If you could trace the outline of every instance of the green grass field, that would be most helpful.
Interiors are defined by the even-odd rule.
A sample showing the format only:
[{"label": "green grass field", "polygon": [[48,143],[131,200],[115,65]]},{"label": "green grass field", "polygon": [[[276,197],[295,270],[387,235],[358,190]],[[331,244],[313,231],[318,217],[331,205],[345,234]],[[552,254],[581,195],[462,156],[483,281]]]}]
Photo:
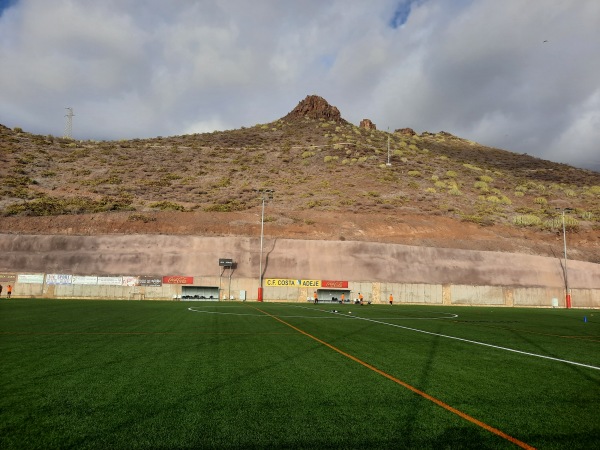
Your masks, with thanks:
[{"label": "green grass field", "polygon": [[0,449],[72,449],[320,448],[524,448],[588,449],[600,447],[600,311],[585,310],[394,306],[364,306],[260,303],[81,301],[3,299],[0,303]]}]

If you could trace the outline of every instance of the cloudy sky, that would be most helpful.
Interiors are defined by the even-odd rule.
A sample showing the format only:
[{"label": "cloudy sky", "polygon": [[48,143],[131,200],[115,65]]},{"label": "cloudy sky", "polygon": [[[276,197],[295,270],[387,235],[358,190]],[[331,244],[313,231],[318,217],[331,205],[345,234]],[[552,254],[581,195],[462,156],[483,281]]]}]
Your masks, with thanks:
[{"label": "cloudy sky", "polygon": [[73,137],[77,139],[119,139],[177,135],[252,126],[282,118],[309,94],[319,95],[338,108],[345,119],[355,124],[368,117],[382,130],[410,127],[417,131],[444,131],[491,146],[600,171],[600,0],[205,0],[0,0],[0,124],[39,134],[64,135],[66,107],[73,107]]}]

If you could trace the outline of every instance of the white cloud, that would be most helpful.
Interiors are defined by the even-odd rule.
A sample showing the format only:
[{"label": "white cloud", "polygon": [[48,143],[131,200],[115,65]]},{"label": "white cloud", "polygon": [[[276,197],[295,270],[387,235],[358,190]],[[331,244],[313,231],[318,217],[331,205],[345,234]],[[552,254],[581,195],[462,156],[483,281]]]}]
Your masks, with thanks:
[{"label": "white cloud", "polygon": [[[565,2],[560,0],[476,0],[377,0],[373,2],[265,0],[253,2],[242,0],[180,0],[171,3],[158,0],[20,0],[0,15],[0,123],[44,134],[60,134],[64,126],[64,106],[74,107],[73,129],[75,137],[114,139],[178,134],[248,126],[281,118],[308,94],[320,95],[339,108],[343,117],[355,123],[370,117],[380,129],[410,127],[418,131],[447,131],[462,137],[513,151],[582,165],[594,159],[598,115],[597,82],[600,64],[600,1]],[[569,143],[568,155],[561,150]]]}]

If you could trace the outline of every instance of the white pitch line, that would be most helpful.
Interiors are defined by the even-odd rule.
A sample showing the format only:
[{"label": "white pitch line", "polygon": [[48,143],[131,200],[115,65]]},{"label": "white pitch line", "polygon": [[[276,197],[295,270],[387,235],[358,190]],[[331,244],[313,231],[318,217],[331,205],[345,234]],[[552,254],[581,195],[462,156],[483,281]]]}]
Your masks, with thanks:
[{"label": "white pitch line", "polygon": [[408,327],[379,321],[362,317],[355,317],[356,319],[368,321],[376,323],[418,332],[435,336],[447,338],[488,347],[497,349],[516,353],[564,363],[597,370],[600,370],[600,367],[576,362],[553,357],[527,352],[477,341],[451,336]]},{"label": "white pitch line", "polygon": [[[372,320],[378,319],[381,320],[430,320],[451,319],[458,318],[458,314],[449,313],[435,313],[438,314],[445,314],[445,317],[394,317],[372,318]],[[287,306],[315,311],[315,308],[309,308],[305,306],[293,305],[285,305]],[[360,318],[360,316],[349,315],[343,317],[352,318]],[[319,311],[330,312],[329,310],[319,309]],[[340,311],[336,314],[346,314]],[[360,308],[361,305],[355,305]],[[351,306],[349,305],[343,305],[346,306]]]},{"label": "white pitch line", "polygon": [[[554,361],[592,369],[600,371],[600,367],[595,366],[558,358],[523,351],[472,340],[427,331],[381,321],[353,315],[348,315],[341,313],[333,313],[334,315],[330,317],[290,316],[276,316],[283,318],[303,318],[324,319],[343,318],[359,320],[363,320],[375,323],[417,332],[430,335],[446,338],[497,349],[524,355],[531,356]],[[197,311],[190,307],[188,310],[195,312],[203,312],[209,314],[215,314],[264,317],[269,317],[268,315],[252,314],[225,313],[221,312]],[[309,308],[301,306],[291,305],[287,305],[290,306],[314,311],[314,308]],[[454,315],[447,318],[455,318],[459,315]],[[444,319],[442,318],[431,318],[432,320],[439,319]],[[324,312],[327,310],[319,310]],[[391,318],[385,320],[393,320]]]},{"label": "white pitch line", "polygon": [[[197,310],[189,306],[188,310],[194,312],[209,314],[229,315],[240,316],[246,316],[263,317],[268,318],[269,316],[264,314],[244,313],[236,313],[215,311]],[[340,316],[332,315],[326,317],[324,316],[305,316],[289,315],[284,316],[276,316],[283,318],[301,318],[324,319],[336,319],[340,318]],[[347,318],[352,318],[351,316]],[[346,317],[341,316],[342,318]]]}]

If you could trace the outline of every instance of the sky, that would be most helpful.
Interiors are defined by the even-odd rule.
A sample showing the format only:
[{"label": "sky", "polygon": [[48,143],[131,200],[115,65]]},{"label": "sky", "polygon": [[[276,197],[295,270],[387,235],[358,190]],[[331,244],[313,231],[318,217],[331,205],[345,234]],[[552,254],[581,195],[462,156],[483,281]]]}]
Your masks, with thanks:
[{"label": "sky", "polygon": [[275,121],[290,112],[306,95],[319,95],[338,108],[343,118],[356,125],[367,117],[383,132],[409,127],[419,133],[444,131],[486,145],[600,172],[600,0],[591,0],[169,0],[0,0],[0,124],[38,134],[65,135],[67,107],[73,108],[72,135],[74,139],[113,140],[189,134],[241,128]]}]

